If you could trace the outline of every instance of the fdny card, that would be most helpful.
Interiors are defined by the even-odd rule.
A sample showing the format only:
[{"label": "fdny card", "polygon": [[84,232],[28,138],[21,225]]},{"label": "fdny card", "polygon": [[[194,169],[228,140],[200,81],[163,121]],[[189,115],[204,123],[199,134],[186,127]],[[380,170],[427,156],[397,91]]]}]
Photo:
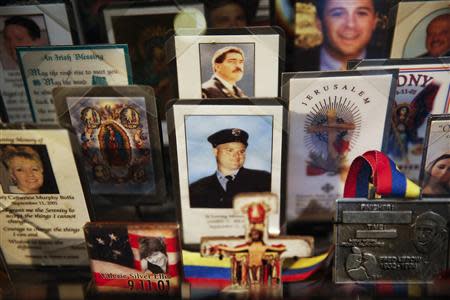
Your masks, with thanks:
[{"label": "fdny card", "polygon": [[374,71],[350,72],[330,72],[292,73],[284,74],[285,89],[282,96],[289,101],[289,135],[288,158],[287,216],[289,221],[298,218],[305,220],[331,220],[334,201],[341,196],[350,164],[354,158],[369,150],[383,150],[383,139],[386,128],[386,121],[392,104],[391,100],[397,73],[393,71]]},{"label": "fdny card", "polygon": [[136,223],[132,224],[122,223],[90,222],[85,225],[84,230],[93,279],[97,292],[135,292],[150,293],[162,295],[177,295],[180,285],[181,264],[178,232],[178,225],[171,223]]},{"label": "fdny card", "polygon": [[399,72],[395,99],[390,119],[390,131],[388,137],[387,153],[396,163],[402,172],[409,178],[417,183],[419,178],[420,166],[422,159],[423,147],[426,130],[426,119],[431,114],[447,113],[448,109],[450,93],[450,67],[447,60],[423,59],[408,60],[404,59],[393,59],[391,60],[366,60],[362,62],[357,66],[356,70],[399,68]]}]

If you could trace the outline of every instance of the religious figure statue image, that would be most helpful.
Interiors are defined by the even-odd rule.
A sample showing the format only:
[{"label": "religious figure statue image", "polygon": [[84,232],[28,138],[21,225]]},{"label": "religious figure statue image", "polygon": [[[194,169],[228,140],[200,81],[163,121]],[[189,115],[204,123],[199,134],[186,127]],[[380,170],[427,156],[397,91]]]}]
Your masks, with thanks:
[{"label": "religious figure statue image", "polygon": [[131,159],[130,142],[128,137],[125,131],[117,125],[113,123],[109,123],[102,126],[99,133],[100,148],[101,148],[104,159],[112,166],[123,166],[127,164]]},{"label": "religious figure statue image", "polygon": [[[241,257],[232,262],[235,266],[233,274],[234,282],[243,285],[261,283],[264,266],[268,265],[271,270],[270,274],[272,279],[272,283],[278,284],[280,279],[275,265],[279,263],[279,255],[287,249],[284,245],[273,245],[275,246],[266,245],[263,240],[263,231],[264,227],[254,226],[250,231],[249,237],[250,241],[245,244],[233,248],[220,245],[215,246],[210,250],[211,254],[228,252],[228,254],[232,254],[247,253],[246,257]],[[237,266],[240,261],[241,274],[237,274]],[[247,267],[249,272],[249,277],[247,280],[247,271],[245,267]]]},{"label": "religious figure statue image", "polygon": [[230,257],[231,263],[231,280],[232,284],[231,288],[254,291],[259,291],[263,288],[277,290],[281,287],[282,283],[281,269],[282,265],[282,259],[288,257],[302,257],[311,255],[313,240],[309,237],[269,237],[267,231],[268,213],[276,210],[277,196],[271,193],[264,192],[260,193],[244,193],[237,195],[234,199],[233,208],[246,216],[246,222],[247,228],[243,238],[231,238],[206,237],[202,238],[201,247],[201,256],[207,256]]},{"label": "religious figure statue image", "polygon": [[410,103],[395,103],[392,115],[391,130],[388,139],[388,154],[394,159],[408,160],[408,155],[411,146],[415,147],[410,151],[416,155],[422,155],[423,147],[423,138],[418,137],[418,130],[431,112],[433,108],[435,98],[441,85],[431,82],[423,90],[418,93]]}]

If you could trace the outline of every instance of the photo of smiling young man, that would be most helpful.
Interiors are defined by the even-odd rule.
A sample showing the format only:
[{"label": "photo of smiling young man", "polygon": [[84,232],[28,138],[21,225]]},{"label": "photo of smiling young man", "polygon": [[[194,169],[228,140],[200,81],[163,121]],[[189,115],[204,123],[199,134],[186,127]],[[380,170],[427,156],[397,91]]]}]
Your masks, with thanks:
[{"label": "photo of smiling young man", "polygon": [[362,59],[367,56],[367,52],[366,48],[370,41],[377,24],[377,18],[374,4],[374,0],[329,0],[322,3],[323,7],[319,7],[318,13],[321,20],[325,38],[324,43],[320,50],[320,70],[345,70],[347,61],[351,59]]},{"label": "photo of smiling young man", "polygon": [[[240,98],[253,96],[254,92],[254,75],[253,60],[254,54],[254,44],[233,45],[201,44],[200,48],[202,71],[202,83],[201,87],[202,93],[202,98]],[[246,75],[247,69],[249,73]]]},{"label": "photo of smiling young man", "polygon": [[[387,49],[383,49],[386,45],[387,31],[382,25],[381,19],[387,19],[385,12],[381,12],[381,8],[387,11],[391,3],[387,1],[363,0],[316,0],[314,8],[312,4],[304,4],[316,10],[316,25],[318,30],[322,32],[323,36],[323,41],[320,45],[313,48],[296,50],[294,65],[296,70],[301,71],[317,71],[346,70],[347,60],[371,58],[381,58],[387,55]],[[297,17],[302,18],[301,13]]]}]

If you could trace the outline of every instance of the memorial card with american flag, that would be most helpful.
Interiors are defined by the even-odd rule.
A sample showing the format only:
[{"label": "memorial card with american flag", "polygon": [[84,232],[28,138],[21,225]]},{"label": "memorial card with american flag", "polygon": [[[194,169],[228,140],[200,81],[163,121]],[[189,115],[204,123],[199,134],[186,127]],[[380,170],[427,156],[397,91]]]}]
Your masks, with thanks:
[{"label": "memorial card with american flag", "polygon": [[374,71],[313,72],[293,73],[283,73],[283,97],[289,101],[289,128],[287,186],[287,220],[318,221],[331,221],[335,200],[342,196],[344,184],[351,161],[360,154],[373,149],[383,150],[385,146],[390,112],[393,102],[398,70],[380,70]]},{"label": "memorial card with american flag", "polygon": [[97,292],[118,292],[149,293],[161,295],[179,295],[181,275],[181,261],[178,229],[178,225],[171,223],[130,223],[108,222],[90,222],[85,225],[84,230],[94,284]]}]

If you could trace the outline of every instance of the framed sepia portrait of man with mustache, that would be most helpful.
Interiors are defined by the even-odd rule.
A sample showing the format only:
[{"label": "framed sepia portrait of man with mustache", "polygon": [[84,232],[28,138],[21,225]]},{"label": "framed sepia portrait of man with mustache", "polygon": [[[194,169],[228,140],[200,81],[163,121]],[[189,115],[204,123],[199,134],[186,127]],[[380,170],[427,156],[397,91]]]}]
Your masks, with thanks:
[{"label": "framed sepia portrait of man with mustache", "polygon": [[254,61],[255,43],[249,43],[227,44],[217,43],[199,43],[201,70],[201,80],[202,98],[233,98],[254,97]]},{"label": "framed sepia portrait of man with mustache", "polygon": [[173,74],[177,74],[178,99],[217,99],[262,98],[279,96],[280,75],[284,68],[284,34],[278,27],[248,27],[244,28],[218,28],[208,29],[202,32],[191,30],[179,30],[169,38],[166,47],[166,56],[169,60]]}]

